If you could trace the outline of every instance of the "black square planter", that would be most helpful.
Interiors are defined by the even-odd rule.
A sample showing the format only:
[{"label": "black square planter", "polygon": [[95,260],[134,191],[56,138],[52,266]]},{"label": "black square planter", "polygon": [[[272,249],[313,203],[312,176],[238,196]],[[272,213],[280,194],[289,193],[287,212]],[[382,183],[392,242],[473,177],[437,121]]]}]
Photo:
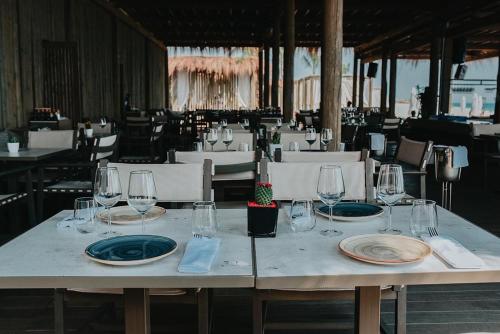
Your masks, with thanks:
[{"label": "black square planter", "polygon": [[248,235],[255,237],[275,237],[276,233],[278,214],[279,209],[277,204],[274,200],[270,206],[260,206],[254,202],[248,202],[247,209],[247,213]]}]

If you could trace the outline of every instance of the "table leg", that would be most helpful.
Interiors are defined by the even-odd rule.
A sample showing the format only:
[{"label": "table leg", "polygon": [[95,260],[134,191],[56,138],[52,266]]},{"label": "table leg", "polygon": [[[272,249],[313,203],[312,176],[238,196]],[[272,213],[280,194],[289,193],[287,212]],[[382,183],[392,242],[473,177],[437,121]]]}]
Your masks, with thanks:
[{"label": "table leg", "polygon": [[380,334],[380,318],[381,296],[381,288],[378,286],[365,286],[363,287],[356,287],[356,310],[355,329],[355,333],[360,334]]},{"label": "table leg", "polygon": [[150,305],[149,300],[149,293],[148,289],[143,289],[135,288],[133,289],[124,289],[125,320],[125,330],[126,334],[150,334],[150,314],[149,309]]}]

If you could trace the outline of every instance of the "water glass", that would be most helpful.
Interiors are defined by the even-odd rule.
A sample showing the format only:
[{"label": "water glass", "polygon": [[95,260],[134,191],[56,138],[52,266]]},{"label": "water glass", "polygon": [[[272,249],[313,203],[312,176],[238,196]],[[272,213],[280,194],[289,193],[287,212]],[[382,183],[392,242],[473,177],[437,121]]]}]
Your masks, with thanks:
[{"label": "water glass", "polygon": [[239,151],[246,152],[250,151],[249,150],[249,144],[247,143],[240,143],[239,146]]},{"label": "water glass", "polygon": [[74,202],[74,224],[78,232],[85,234],[95,232],[95,221],[96,205],[93,197],[82,197],[80,198],[76,198]]},{"label": "water glass", "polygon": [[389,213],[387,223],[385,227],[379,231],[380,233],[395,234],[400,234],[402,230],[392,227],[392,207],[404,198],[405,194],[404,182],[402,168],[400,165],[392,164],[385,164],[380,167],[377,185],[377,197],[389,207]]},{"label": "water glass", "polygon": [[333,221],[333,215],[332,211],[334,206],[339,202],[340,202],[345,195],[345,188],[341,166],[329,165],[325,165],[321,167],[317,187],[317,193],[320,200],[329,207],[329,222],[332,228],[328,230],[321,231],[321,234],[325,236],[336,236],[343,235],[341,231],[336,230]]},{"label": "water glass", "polygon": [[198,152],[203,152],[203,143],[199,141],[197,141],[193,143],[193,151]]},{"label": "water glass", "polygon": [[437,213],[436,202],[431,200],[419,199],[415,199],[413,203],[411,214],[410,227],[411,234],[415,237],[421,237],[422,235],[429,234],[428,230],[429,226],[437,229],[438,225],[438,218]]},{"label": "water glass", "polygon": [[110,208],[117,204],[121,197],[122,191],[118,169],[115,167],[99,167],[96,172],[94,187],[94,200],[106,208],[108,216],[108,231],[102,233],[102,237],[113,237],[121,234],[111,229],[111,215]]},{"label": "water glass", "polygon": [[214,202],[210,201],[201,201],[193,203],[192,230],[194,236],[210,237],[215,237],[217,228],[216,207]]},{"label": "water glass", "polygon": [[293,200],[290,209],[290,218],[291,228],[293,232],[303,232],[312,230],[316,226],[316,221],[314,205],[313,201],[303,200]]},{"label": "water glass", "polygon": [[308,128],[306,129],[305,138],[306,142],[308,142],[310,152],[312,149],[312,143],[313,145],[316,141],[316,132],[315,128]]},{"label": "water glass", "polygon": [[144,218],[145,214],[157,203],[157,194],[153,175],[152,171],[146,170],[141,170],[137,171],[131,171],[129,178],[128,196],[127,201],[129,206],[130,206],[141,215],[141,225],[142,233],[145,233]]},{"label": "water glass", "polygon": [[289,151],[299,152],[300,151],[300,147],[298,142],[290,142],[289,145]]}]

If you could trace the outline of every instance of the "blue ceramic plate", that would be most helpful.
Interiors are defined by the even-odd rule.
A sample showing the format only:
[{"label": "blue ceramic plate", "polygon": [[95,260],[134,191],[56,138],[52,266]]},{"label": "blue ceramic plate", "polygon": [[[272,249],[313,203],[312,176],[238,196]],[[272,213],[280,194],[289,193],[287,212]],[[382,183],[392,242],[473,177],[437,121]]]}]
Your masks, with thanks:
[{"label": "blue ceramic plate", "polygon": [[85,254],[94,261],[110,265],[126,266],[143,264],[155,261],[172,254],[177,248],[177,243],[173,240],[167,237],[151,235],[128,235],[126,236],[119,236],[98,241],[88,246],[85,250]]},{"label": "blue ceramic plate", "polygon": [[[333,215],[332,216],[334,220],[353,222],[358,221],[368,220],[379,216],[383,214],[384,210],[379,206],[374,205],[365,203],[359,203],[341,202],[334,206],[332,211]],[[322,206],[317,209],[318,214],[328,218],[329,214],[328,206]]]}]

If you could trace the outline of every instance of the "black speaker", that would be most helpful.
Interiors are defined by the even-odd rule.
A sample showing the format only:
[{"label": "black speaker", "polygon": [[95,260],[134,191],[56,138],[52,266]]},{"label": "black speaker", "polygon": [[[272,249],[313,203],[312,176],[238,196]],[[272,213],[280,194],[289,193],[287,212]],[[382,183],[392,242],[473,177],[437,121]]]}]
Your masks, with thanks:
[{"label": "black speaker", "polygon": [[378,67],[378,63],[376,63],[370,62],[368,68],[367,73],[367,77],[372,78],[376,77]]},{"label": "black speaker", "polygon": [[457,67],[454,77],[455,80],[463,80],[465,77],[467,70],[467,65],[463,64],[459,64]]},{"label": "black speaker", "polygon": [[455,38],[453,41],[453,49],[452,58],[453,64],[461,64],[465,62],[466,54],[466,38],[464,37],[458,37],[460,38]]}]

